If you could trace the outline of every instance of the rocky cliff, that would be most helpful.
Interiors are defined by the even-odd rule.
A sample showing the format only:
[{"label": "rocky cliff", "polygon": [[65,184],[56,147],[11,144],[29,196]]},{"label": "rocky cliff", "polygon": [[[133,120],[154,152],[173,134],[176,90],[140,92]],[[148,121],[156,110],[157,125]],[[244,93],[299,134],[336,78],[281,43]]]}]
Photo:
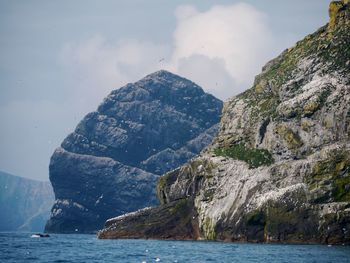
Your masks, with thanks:
[{"label": "rocky cliff", "polygon": [[211,145],[198,156],[179,168],[166,174],[159,179],[157,190],[162,205],[156,208],[143,210],[108,220],[104,229],[98,233],[98,238],[126,238],[133,237],[175,239],[199,239],[233,241],[307,243],[350,244],[350,54],[350,9],[348,1],[337,1],[330,4],[330,23],[304,39],[264,66],[260,75],[256,77],[253,87],[241,94],[228,100],[224,105],[219,134]]},{"label": "rocky cliff", "polygon": [[51,217],[46,226],[46,231],[66,233],[73,232],[92,232],[102,227],[106,219],[141,208],[158,204],[155,189],[157,178],[162,174],[181,165],[197,154],[212,141],[213,136],[217,134],[222,105],[221,101],[206,93],[198,86],[192,82],[166,71],[160,71],[149,75],[135,83],[129,84],[112,92],[98,108],[96,112],[89,113],[78,125],[73,133],[69,135],[51,157],[50,168],[50,180],[54,189],[56,200],[52,210]]},{"label": "rocky cliff", "polygon": [[49,182],[42,182],[20,177],[3,172],[0,171],[0,184],[1,188],[0,193],[0,231],[28,231],[39,232],[43,231],[46,222],[50,214],[50,209],[54,201],[54,197],[52,188]]}]

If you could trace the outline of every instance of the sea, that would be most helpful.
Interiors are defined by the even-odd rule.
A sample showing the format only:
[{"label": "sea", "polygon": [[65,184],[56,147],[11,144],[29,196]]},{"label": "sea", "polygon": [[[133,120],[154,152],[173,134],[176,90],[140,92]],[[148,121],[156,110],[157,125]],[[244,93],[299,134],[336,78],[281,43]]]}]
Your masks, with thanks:
[{"label": "sea", "polygon": [[292,245],[225,243],[219,242],[195,241],[178,241],[138,240],[98,240],[95,235],[63,234],[53,234],[46,238],[35,238],[31,237],[31,233],[0,233],[0,262],[105,262],[126,262],[130,263],[169,262],[194,262],[198,263],[203,262],[218,262],[222,263],[227,262],[257,262],[261,263],[284,262],[306,262],[325,263],[334,262],[338,263],[345,262],[350,262],[350,246],[306,245]]}]

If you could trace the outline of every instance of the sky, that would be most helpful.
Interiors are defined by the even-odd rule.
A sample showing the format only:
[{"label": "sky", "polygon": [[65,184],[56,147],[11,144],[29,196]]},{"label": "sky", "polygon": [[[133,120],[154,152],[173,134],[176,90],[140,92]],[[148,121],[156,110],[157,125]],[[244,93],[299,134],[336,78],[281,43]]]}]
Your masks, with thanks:
[{"label": "sky", "polygon": [[134,82],[155,71],[165,69],[194,81],[206,91],[224,100],[249,88],[264,64],[287,48],[328,22],[328,0],[251,0],[247,1],[209,0],[188,1],[176,0],[169,1],[163,0],[74,0],[49,1],[43,0],[0,0],[0,170],[24,177],[45,181],[49,179],[48,164],[53,152],[88,112],[94,111],[111,90],[117,89],[130,82]]}]

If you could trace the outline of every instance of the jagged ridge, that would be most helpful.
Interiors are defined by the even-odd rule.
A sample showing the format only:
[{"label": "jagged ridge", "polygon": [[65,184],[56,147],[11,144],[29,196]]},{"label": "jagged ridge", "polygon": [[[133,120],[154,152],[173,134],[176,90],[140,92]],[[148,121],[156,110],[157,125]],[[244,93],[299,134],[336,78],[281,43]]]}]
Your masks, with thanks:
[{"label": "jagged ridge", "polygon": [[[183,238],[257,242],[322,243],[339,244],[350,243],[350,84],[349,76],[350,50],[349,5],[347,1],[337,1],[330,4],[330,23],[298,43],[264,66],[261,74],[256,77],[253,87],[245,92],[227,101],[224,106],[219,134],[212,145],[185,165],[161,177],[157,187],[158,195],[167,214],[173,214],[185,228],[177,228],[170,224],[168,231],[172,234],[174,228],[179,230],[169,236],[154,230],[156,226],[163,230],[170,219],[151,226],[145,224],[138,233],[125,231],[146,220],[152,223],[152,210],[147,210],[147,219],[142,211],[127,217],[110,221],[98,235],[99,238],[141,237],[146,238]],[[186,203],[187,210],[179,214],[175,208],[181,203]]]},{"label": "jagged ridge", "polygon": [[112,91],[95,112],[89,113],[78,125],[73,133],[67,136],[60,147],[54,152],[50,162],[50,180],[54,189],[56,201],[52,209],[51,217],[46,226],[46,232],[93,232],[102,227],[106,219],[144,207],[157,204],[155,189],[157,179],[159,175],[177,167],[196,155],[204,147],[209,144],[217,132],[219,119],[222,107],[222,102],[211,95],[206,93],[195,83],[169,72],[162,70],[149,75],[135,83],[131,83],[119,89]]}]

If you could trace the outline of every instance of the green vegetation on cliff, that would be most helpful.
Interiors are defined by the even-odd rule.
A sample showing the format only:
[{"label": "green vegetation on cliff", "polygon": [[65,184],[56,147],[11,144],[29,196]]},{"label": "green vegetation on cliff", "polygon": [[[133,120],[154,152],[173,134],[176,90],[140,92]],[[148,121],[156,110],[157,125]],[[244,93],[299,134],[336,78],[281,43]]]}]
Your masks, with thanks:
[{"label": "green vegetation on cliff", "polygon": [[221,148],[216,148],[214,151],[215,154],[219,156],[229,157],[238,160],[245,161],[249,166],[249,168],[256,168],[260,166],[266,165],[270,165],[274,163],[274,160],[271,154],[268,150],[264,149],[255,149],[247,148],[244,144],[240,143],[241,144],[236,144],[229,147]]},{"label": "green vegetation on cliff", "polygon": [[[170,172],[159,180],[158,191],[162,204],[155,212],[169,213],[177,224],[189,226],[181,229],[184,233],[179,233],[178,227],[172,239],[183,235],[200,239],[245,242],[264,242],[342,244],[350,244],[350,89],[349,67],[350,63],[350,6],[348,0],[333,2],[330,7],[330,23],[304,39],[267,64],[256,78],[252,88],[228,100],[224,106],[219,134],[212,144],[196,158],[179,168]],[[163,229],[168,238],[172,225],[162,220],[161,224],[151,227]],[[131,230],[136,218],[131,216],[129,221]]]},{"label": "green vegetation on cliff", "polygon": [[315,203],[326,202],[350,202],[350,153],[346,151],[341,151],[332,155],[326,162],[322,161],[318,162],[314,165],[312,174],[305,180],[314,194]]}]

